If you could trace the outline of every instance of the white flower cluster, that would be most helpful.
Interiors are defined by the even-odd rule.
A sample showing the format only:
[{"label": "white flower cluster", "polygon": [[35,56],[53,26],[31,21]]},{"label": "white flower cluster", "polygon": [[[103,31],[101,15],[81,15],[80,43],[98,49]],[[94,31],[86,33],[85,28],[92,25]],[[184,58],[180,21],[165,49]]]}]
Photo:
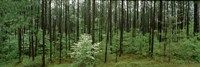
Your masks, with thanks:
[{"label": "white flower cluster", "polygon": [[95,57],[94,56],[96,55],[101,51],[99,45],[100,47],[100,43],[98,43],[92,44],[92,40],[90,35],[86,34],[82,34],[84,35],[80,35],[82,36],[78,39],[80,39],[79,42],[75,43],[74,42],[74,46],[72,46],[73,51],[71,53],[71,57],[76,59],[89,60],[95,60]]}]

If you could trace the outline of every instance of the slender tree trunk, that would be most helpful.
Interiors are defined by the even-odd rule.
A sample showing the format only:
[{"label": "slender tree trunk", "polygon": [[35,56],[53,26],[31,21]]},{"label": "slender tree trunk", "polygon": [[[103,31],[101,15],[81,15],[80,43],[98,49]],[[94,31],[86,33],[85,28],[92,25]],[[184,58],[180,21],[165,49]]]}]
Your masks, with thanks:
[{"label": "slender tree trunk", "polygon": [[43,38],[42,36],[43,41],[41,42],[43,42],[42,49],[42,67],[45,67],[45,30],[46,32],[45,27],[45,2],[47,1],[43,0],[42,1],[42,15],[41,13],[42,17],[41,15],[42,20],[41,24],[42,23],[43,34]]},{"label": "slender tree trunk", "polygon": [[150,57],[153,57],[153,51],[154,37],[154,30],[155,16],[155,5],[156,1],[154,1],[154,13],[153,12],[153,6],[152,8],[153,4],[152,3],[153,1],[151,1],[151,17],[150,28],[150,42],[149,40],[150,44],[149,42],[150,46],[149,44]]},{"label": "slender tree trunk", "polygon": [[[175,10],[176,12],[175,7],[175,2],[177,1],[171,1],[171,6],[172,12],[171,10],[172,17],[175,17]],[[176,32],[176,25],[175,21],[176,20],[172,21],[172,29],[171,27],[172,30],[171,31],[174,36],[176,34],[175,30]],[[174,40],[174,38],[171,39]]]},{"label": "slender tree trunk", "polygon": [[141,5],[142,3],[141,14],[141,19],[140,17],[141,21],[141,25],[140,23],[142,34],[145,34],[146,30],[146,18],[145,20],[143,19],[147,17],[147,15],[145,13],[145,9],[146,5],[145,7],[146,3],[147,2],[143,1],[142,1]]},{"label": "slender tree trunk", "polygon": [[[60,49],[59,47],[60,51],[59,53],[60,53],[59,59],[59,63],[61,63],[62,59],[62,21],[63,23],[62,18],[62,13],[63,15],[62,11],[63,12],[62,10],[64,9],[60,9],[60,13],[58,14],[60,14],[59,21],[60,22],[59,25],[60,38]],[[63,4],[62,6],[63,3],[63,0],[61,0],[61,8],[63,8]]]},{"label": "slender tree trunk", "polygon": [[103,0],[101,0],[100,3],[100,14],[101,12],[100,17],[99,30],[99,41],[102,41],[102,28],[104,27],[100,26],[103,24]]},{"label": "slender tree trunk", "polygon": [[[33,11],[32,13],[31,11],[32,20],[31,21],[33,22],[31,23],[32,27],[31,36],[32,40],[31,38],[32,42],[32,59],[34,62],[35,59],[35,55],[34,57],[35,53],[35,49],[34,45],[35,47],[34,34],[34,29],[33,31],[34,27],[34,23],[35,23],[33,20],[34,20]],[[31,7],[32,12],[33,10],[34,10],[32,5]]]},{"label": "slender tree trunk", "polygon": [[[71,50],[71,43],[70,42],[71,38],[70,40],[71,36],[70,37],[71,29],[70,22],[71,21],[67,21],[68,25],[67,29],[68,27],[67,31],[68,30],[67,34],[68,32],[68,50]],[[67,10],[68,14],[67,12],[68,18],[67,16],[68,20],[69,20],[70,17],[69,16],[70,13],[69,6],[70,8],[69,1],[67,1],[68,6]]]},{"label": "slender tree trunk", "polygon": [[18,50],[19,58],[19,62],[20,64],[22,60],[21,55],[22,57],[22,52],[21,54],[22,50],[21,51],[22,47],[21,49],[22,41],[22,35],[21,28],[19,28],[18,31]]},{"label": "slender tree trunk", "polygon": [[116,34],[117,32],[117,1],[115,1],[115,8],[114,21],[114,30]]},{"label": "slender tree trunk", "polygon": [[136,12],[137,8],[137,1],[134,1],[133,5],[134,7],[133,12],[133,16],[132,29],[132,37],[136,36],[135,35],[135,31],[137,18],[137,14],[136,16],[137,10]]},{"label": "slender tree trunk", "polygon": [[[106,64],[107,60],[107,52],[109,39],[109,29],[107,29],[106,36],[106,44],[105,55],[105,59],[104,61]],[[107,23],[108,28],[109,27],[109,23]]]},{"label": "slender tree trunk", "polygon": [[158,35],[159,39],[158,37],[159,41],[159,42],[163,41],[161,39],[162,27],[162,7],[163,9],[162,5],[162,1],[160,1],[159,13],[158,20]]},{"label": "slender tree trunk", "polygon": [[[137,5],[136,9],[137,13],[136,11],[137,14],[136,17],[137,15],[136,20],[139,22],[137,23],[141,23],[139,21],[139,1],[136,1],[136,7]],[[138,25],[134,25],[136,26]],[[137,28],[138,27],[136,27],[136,28]]]},{"label": "slender tree trunk", "polygon": [[183,5],[182,1],[180,1],[178,2],[179,6],[179,10],[178,15],[179,13],[178,18],[178,25],[180,29],[183,29],[183,12],[182,7],[183,7],[182,3]]},{"label": "slender tree trunk", "polygon": [[[110,26],[112,21],[110,20],[112,19],[111,16],[112,16],[111,13],[111,8],[112,0],[110,0],[110,4],[109,15],[109,23],[107,23],[107,29],[108,27],[106,34],[107,32],[106,39],[106,44],[105,57],[105,61],[104,61],[106,64],[107,60],[107,52],[109,39],[111,34],[110,35],[111,31],[110,33],[111,29],[111,27]],[[111,43],[110,42],[110,44],[111,44]]]},{"label": "slender tree trunk", "polygon": [[198,17],[199,19],[198,12],[198,1],[194,1],[194,35],[197,35],[195,34],[199,32],[199,26]]},{"label": "slender tree trunk", "polygon": [[[68,43],[67,45],[68,41],[67,38],[68,40],[68,7],[69,3],[68,5],[68,0],[67,0],[67,4],[65,6],[65,34],[66,38],[65,36],[66,41],[65,39],[66,43],[66,51],[68,50]],[[66,53],[67,53],[68,52],[66,52]]]},{"label": "slender tree trunk", "polygon": [[93,5],[92,3],[93,7],[92,5],[93,9],[92,7],[93,10],[93,14],[92,23],[92,44],[96,43],[95,42],[95,0],[93,0]]},{"label": "slender tree trunk", "polygon": [[51,15],[51,1],[53,0],[49,0],[49,33],[50,31],[49,35],[50,41],[49,39],[50,43],[50,61],[52,64],[52,28]]},{"label": "slender tree trunk", "polygon": [[[110,4],[109,13],[109,25],[110,29],[109,27],[110,31],[109,29],[110,35],[109,33],[110,38],[109,36],[110,41],[109,39],[110,43],[110,46],[112,46],[112,0],[110,0]],[[112,47],[110,47],[111,52],[112,51]]]},{"label": "slender tree trunk", "polygon": [[122,8],[122,14],[121,19],[122,19],[120,23],[120,50],[119,48],[120,52],[119,56],[121,56],[121,55],[123,52],[123,29],[124,17],[124,13],[123,8],[124,10],[123,5],[124,7],[123,3],[124,5],[124,0],[122,0],[122,6],[121,4]]},{"label": "slender tree trunk", "polygon": [[28,54],[30,60],[31,54],[32,43],[31,36],[31,22],[29,22],[29,28],[30,32],[28,33],[29,35],[29,41],[28,50]]},{"label": "slender tree trunk", "polygon": [[129,11],[128,7],[129,5],[128,0],[126,0],[127,5],[126,3],[127,12],[127,16],[126,19],[127,17],[126,22],[126,31],[129,32]]},{"label": "slender tree trunk", "polygon": [[89,0],[88,3],[88,34],[91,34],[91,1]]},{"label": "slender tree trunk", "polygon": [[78,41],[79,39],[79,0],[78,0],[77,5],[78,6],[77,11],[77,36],[76,40]]},{"label": "slender tree trunk", "polygon": [[[167,29],[166,24],[166,20],[165,13],[166,15],[166,10],[164,10],[163,15],[164,13],[163,18],[163,22],[164,22],[163,26],[163,30],[164,34],[163,39],[165,41],[164,46],[164,60],[166,56],[166,27]],[[164,5],[163,9],[166,9],[166,2],[164,2],[163,5]]]},{"label": "slender tree trunk", "polygon": [[[38,14],[35,25],[36,26],[35,29],[36,29],[35,36],[35,42],[36,40],[35,45],[35,57],[37,55],[37,51],[38,43],[38,36],[39,24],[40,20],[38,19],[40,19],[39,14],[40,16],[40,5],[38,5],[37,8],[37,12]],[[40,3],[40,0],[38,0],[38,3]]]},{"label": "slender tree trunk", "polygon": [[186,25],[187,31],[186,29],[187,38],[189,35],[189,24],[190,18],[189,16],[190,12],[189,14],[190,8],[190,4],[188,0],[187,3],[187,16]]},{"label": "slender tree trunk", "polygon": [[86,17],[87,13],[87,8],[86,10],[87,6],[87,0],[83,1],[85,2],[84,7],[84,11],[85,9],[84,14],[84,26],[83,24],[84,28],[84,33],[86,33],[86,29],[87,21],[87,15]]}]

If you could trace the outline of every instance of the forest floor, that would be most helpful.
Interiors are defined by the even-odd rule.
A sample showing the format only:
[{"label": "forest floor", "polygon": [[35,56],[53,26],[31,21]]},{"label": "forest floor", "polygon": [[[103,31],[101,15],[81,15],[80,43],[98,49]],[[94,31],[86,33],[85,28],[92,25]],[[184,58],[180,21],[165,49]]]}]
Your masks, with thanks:
[{"label": "forest floor", "polygon": [[[154,59],[149,58],[139,55],[128,54],[124,54],[120,57],[117,57],[117,61],[116,63],[116,58],[115,54],[110,54],[109,56],[108,54],[108,59],[107,63],[104,63],[104,56],[99,57],[99,63],[96,64],[96,67],[200,67],[200,63],[192,61],[180,60],[171,59],[170,63],[168,60],[164,61],[163,57],[155,58],[154,56]],[[17,63],[17,60],[15,60],[11,62],[5,64],[5,63],[1,65],[0,66],[1,67],[38,67],[40,65],[41,61],[39,60],[35,60],[35,62],[31,62],[30,58],[28,61],[28,59],[24,59],[22,63]],[[54,58],[54,63],[47,62],[47,67],[69,67],[69,65],[73,62],[69,59],[67,60],[63,60],[61,64],[57,63],[60,61],[58,59],[56,62]],[[37,58],[40,59],[40,57]]]}]

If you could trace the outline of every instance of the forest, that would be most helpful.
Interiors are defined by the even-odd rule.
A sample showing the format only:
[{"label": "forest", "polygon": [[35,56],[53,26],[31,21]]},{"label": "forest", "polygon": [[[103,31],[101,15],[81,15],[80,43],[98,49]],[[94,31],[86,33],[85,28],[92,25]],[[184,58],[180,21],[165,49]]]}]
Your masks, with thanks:
[{"label": "forest", "polygon": [[200,2],[196,1],[184,0],[186,1],[178,0],[0,0],[0,67],[200,67],[200,49],[199,14]]}]

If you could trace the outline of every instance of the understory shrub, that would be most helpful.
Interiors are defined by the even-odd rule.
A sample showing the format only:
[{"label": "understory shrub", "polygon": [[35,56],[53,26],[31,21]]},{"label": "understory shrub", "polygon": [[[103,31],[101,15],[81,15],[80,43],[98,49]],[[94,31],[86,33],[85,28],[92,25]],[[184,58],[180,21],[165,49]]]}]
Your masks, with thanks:
[{"label": "understory shrub", "polygon": [[96,60],[96,56],[101,52],[99,45],[101,44],[99,43],[92,44],[92,40],[90,35],[86,34],[82,34],[84,35],[81,35],[78,42],[73,45],[75,46],[72,46],[72,52],[70,53],[71,57],[71,58],[75,59],[75,60],[72,65],[72,67],[92,67],[95,65],[97,58]]}]

